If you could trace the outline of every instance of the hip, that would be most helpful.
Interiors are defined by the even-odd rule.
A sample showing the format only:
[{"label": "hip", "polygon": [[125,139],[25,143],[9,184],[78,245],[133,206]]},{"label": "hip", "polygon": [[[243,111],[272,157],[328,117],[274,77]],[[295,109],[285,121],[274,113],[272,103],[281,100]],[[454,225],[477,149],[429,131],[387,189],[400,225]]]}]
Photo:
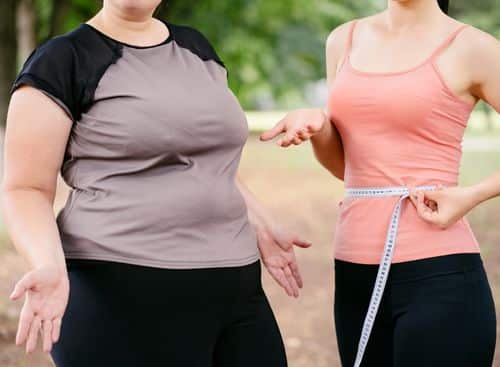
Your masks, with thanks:
[{"label": "hip", "polygon": [[[447,307],[461,307],[471,303],[487,300],[487,303],[492,303],[492,295],[486,271],[480,253],[457,253],[392,264],[387,280],[386,288],[382,298],[382,308],[397,309],[403,309],[412,304],[417,304],[421,305],[438,303]],[[352,302],[353,305],[357,304],[364,312],[370,296],[379,265],[353,263],[335,258],[334,262],[335,274],[335,296],[342,302]]]},{"label": "hip", "polygon": [[140,309],[146,305],[152,309],[160,310],[165,307],[173,308],[177,304],[185,311],[190,308],[197,311],[202,303],[206,309],[225,305],[234,305],[263,294],[261,279],[261,264],[259,259],[247,265],[228,267],[220,267],[193,269],[171,269],[145,266],[122,262],[91,259],[66,259],[71,292],[91,295],[94,301],[100,300],[103,304],[111,306],[123,304],[129,302]]}]

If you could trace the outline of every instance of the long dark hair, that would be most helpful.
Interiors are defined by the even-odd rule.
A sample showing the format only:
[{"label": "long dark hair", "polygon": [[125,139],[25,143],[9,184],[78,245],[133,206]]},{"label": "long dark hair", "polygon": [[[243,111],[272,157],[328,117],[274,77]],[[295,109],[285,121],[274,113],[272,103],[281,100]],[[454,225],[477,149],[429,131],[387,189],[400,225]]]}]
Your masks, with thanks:
[{"label": "long dark hair", "polygon": [[449,0],[438,0],[438,2],[439,6],[444,13],[448,14],[449,8]]}]

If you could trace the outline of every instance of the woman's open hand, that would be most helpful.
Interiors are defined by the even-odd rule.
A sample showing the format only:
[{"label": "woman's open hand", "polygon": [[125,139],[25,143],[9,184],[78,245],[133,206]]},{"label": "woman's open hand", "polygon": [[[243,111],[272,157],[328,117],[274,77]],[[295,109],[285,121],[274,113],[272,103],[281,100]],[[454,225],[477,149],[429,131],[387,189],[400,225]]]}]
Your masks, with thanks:
[{"label": "woman's open hand", "polygon": [[298,297],[299,293],[299,288],[302,288],[303,283],[295,255],[294,247],[308,248],[312,245],[307,241],[302,240],[297,236],[286,231],[281,227],[276,225],[272,228],[268,228],[257,230],[258,244],[262,260],[264,265],[270,274],[275,280],[286,292],[290,296]]},{"label": "woman's open hand", "polygon": [[50,352],[53,343],[58,341],[62,319],[68,301],[69,293],[69,285],[67,274],[59,269],[55,266],[45,266],[27,272],[16,284],[13,291],[10,296],[11,301],[19,299],[24,295],[26,296],[20,315],[16,339],[16,345],[20,345],[26,342],[26,353],[32,352],[36,347],[39,333],[40,333],[43,346],[43,351]]},{"label": "woman's open hand", "polygon": [[259,138],[263,141],[271,140],[280,135],[281,135],[277,142],[278,145],[282,147],[287,147],[291,145],[298,145],[304,142],[322,130],[327,120],[325,113],[320,109],[299,109],[289,113],[271,129],[263,133]]},{"label": "woman's open hand", "polygon": [[470,187],[463,187],[457,186],[444,188],[440,184],[435,191],[423,191],[413,190],[410,198],[415,206],[420,217],[426,221],[435,224],[444,229],[450,226],[467,214],[477,203],[473,189]]}]

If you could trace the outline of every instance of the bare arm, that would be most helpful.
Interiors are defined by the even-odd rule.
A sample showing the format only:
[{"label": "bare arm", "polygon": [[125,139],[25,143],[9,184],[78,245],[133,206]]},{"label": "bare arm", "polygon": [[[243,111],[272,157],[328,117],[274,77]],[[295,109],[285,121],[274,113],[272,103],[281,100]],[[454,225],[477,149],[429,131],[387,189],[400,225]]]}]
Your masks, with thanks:
[{"label": "bare arm", "polygon": [[[58,105],[40,91],[28,86],[22,86],[13,93],[9,106],[5,139],[4,172],[4,180],[2,186],[2,208],[8,231],[14,245],[18,251],[28,263],[30,270],[16,285],[10,298],[17,299],[26,293],[28,297],[20,317],[20,323],[16,340],[19,345],[28,337],[26,348],[30,352],[36,347],[36,331],[44,321],[44,315],[54,321],[54,325],[49,325],[53,335],[45,334],[44,347],[46,351],[50,348],[50,339],[56,340],[58,335],[58,324],[60,324],[61,308],[53,307],[54,293],[64,304],[67,279],[65,261],[53,209],[53,205],[58,173],[71,127],[71,120]],[[41,294],[29,294],[34,288],[47,290],[45,299],[36,298]],[[54,310],[48,310],[49,304]],[[42,278],[44,285],[39,284]]]},{"label": "bare arm", "polygon": [[[456,187],[439,190],[435,192],[417,192],[411,198],[422,218],[445,228],[457,221],[477,205],[492,198],[500,196],[500,171],[482,180],[477,184],[466,187]],[[465,54],[470,83],[469,92],[477,98],[483,100],[490,105],[498,112],[500,112],[500,42],[491,35],[473,28],[466,36],[465,43],[467,50]],[[428,199],[434,203],[431,207],[425,204]]]},{"label": "bare arm", "polygon": [[[328,123],[324,124],[323,128],[320,133],[311,137],[314,153],[318,161],[335,176],[343,181],[344,177],[345,163],[344,151],[340,135],[334,125],[330,118],[330,112],[327,108],[326,116]],[[345,23],[333,30],[327,39],[325,48],[327,83],[329,91],[333,83],[340,63],[343,59],[346,47],[346,43],[348,38],[348,30],[349,23]]]},{"label": "bare arm", "polygon": [[[476,39],[480,42],[476,42],[474,52],[471,52],[471,57],[473,81],[471,91],[478,98],[483,100],[496,110],[500,114],[500,41],[488,34],[478,30],[474,30],[477,35]],[[477,204],[494,197],[500,196],[500,171],[499,171],[475,185],[474,188]]]},{"label": "bare arm", "polygon": [[286,292],[290,296],[298,297],[299,288],[302,288],[303,283],[295,255],[294,246],[305,248],[310,247],[310,243],[301,239],[296,235],[291,233],[275,223],[270,215],[246,186],[237,176],[236,183],[244,199],[248,209],[249,220],[253,227],[256,233],[259,249],[263,263],[270,274],[275,280]]},{"label": "bare arm", "polygon": [[62,270],[65,266],[59,235],[56,225],[53,208],[58,172],[64,155],[64,151],[72,122],[62,109],[37,90],[30,87],[22,87],[13,94],[9,107],[5,139],[4,176],[2,191],[4,213],[10,236],[16,248],[27,261],[31,268],[47,265],[55,265]]}]

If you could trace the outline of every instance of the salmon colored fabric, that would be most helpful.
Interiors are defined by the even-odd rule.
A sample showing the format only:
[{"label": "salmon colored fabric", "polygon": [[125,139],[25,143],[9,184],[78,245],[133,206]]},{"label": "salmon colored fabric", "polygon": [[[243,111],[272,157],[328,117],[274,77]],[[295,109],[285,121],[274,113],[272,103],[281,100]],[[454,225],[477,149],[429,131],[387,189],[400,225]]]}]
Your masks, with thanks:
[{"label": "salmon colored fabric", "polygon": [[[458,98],[445,84],[436,65],[436,58],[466,25],[462,25],[448,36],[432,54],[413,68],[395,72],[372,72],[355,69],[350,62],[352,36],[356,21],[352,21],[346,56],[331,88],[328,102],[330,118],[341,136],[345,152],[345,187],[416,186],[442,184],[450,187],[458,184],[459,166],[462,153],[461,143],[467,122],[474,105]],[[339,212],[334,241],[334,256],[339,259],[359,263],[378,264],[381,258],[390,217],[398,197],[376,198],[344,198],[339,204]],[[408,198],[403,204],[393,260],[394,263],[454,253],[470,253],[479,252],[479,246],[467,220],[463,218],[448,228],[442,229],[421,219]]]}]

